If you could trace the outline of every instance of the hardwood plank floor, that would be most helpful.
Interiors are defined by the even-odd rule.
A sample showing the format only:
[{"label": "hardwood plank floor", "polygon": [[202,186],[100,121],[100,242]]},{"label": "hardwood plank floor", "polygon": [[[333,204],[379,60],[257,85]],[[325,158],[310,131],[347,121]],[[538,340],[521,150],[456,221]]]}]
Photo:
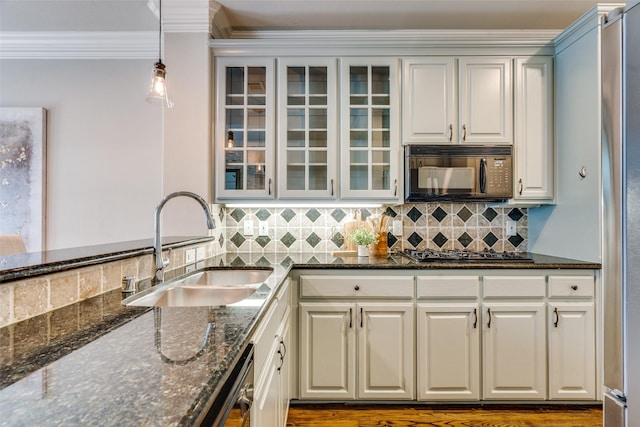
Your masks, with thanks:
[{"label": "hardwood plank floor", "polygon": [[320,404],[316,405],[292,405],[289,411],[287,427],[380,427],[384,426],[421,427],[431,426],[442,427],[602,427],[602,409],[598,406],[581,407],[577,406],[547,406],[541,407],[529,406],[511,407],[486,405],[481,407],[410,405],[367,405]]}]

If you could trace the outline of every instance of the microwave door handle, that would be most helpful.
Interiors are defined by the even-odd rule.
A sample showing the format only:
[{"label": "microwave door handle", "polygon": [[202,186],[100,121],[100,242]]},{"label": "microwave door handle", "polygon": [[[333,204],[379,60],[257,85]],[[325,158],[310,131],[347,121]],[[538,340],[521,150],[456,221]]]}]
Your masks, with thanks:
[{"label": "microwave door handle", "polygon": [[479,176],[480,190],[481,193],[486,193],[486,178],[487,180],[486,173],[486,159],[482,158],[480,160]]}]

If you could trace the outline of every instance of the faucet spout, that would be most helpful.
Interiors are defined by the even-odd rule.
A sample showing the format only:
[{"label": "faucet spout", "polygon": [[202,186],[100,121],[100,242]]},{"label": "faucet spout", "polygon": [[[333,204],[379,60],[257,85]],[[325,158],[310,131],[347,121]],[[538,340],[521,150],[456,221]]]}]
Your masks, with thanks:
[{"label": "faucet spout", "polygon": [[215,224],[211,212],[207,203],[202,197],[194,193],[186,191],[178,191],[165,196],[155,209],[154,224],[154,262],[155,268],[154,281],[157,283],[164,281],[164,268],[169,265],[169,260],[162,258],[161,228],[160,223],[161,212],[165,204],[171,199],[182,196],[191,198],[197,201],[201,206],[205,213],[205,217],[208,229],[215,229]]}]

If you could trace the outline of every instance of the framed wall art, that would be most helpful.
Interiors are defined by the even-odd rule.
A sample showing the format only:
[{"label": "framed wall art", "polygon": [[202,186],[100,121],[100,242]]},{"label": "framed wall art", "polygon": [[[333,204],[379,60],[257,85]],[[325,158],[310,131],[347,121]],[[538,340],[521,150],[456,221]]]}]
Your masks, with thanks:
[{"label": "framed wall art", "polygon": [[0,235],[9,236],[5,242],[13,241],[16,235],[23,241],[27,252],[39,252],[45,249],[46,156],[46,110],[42,108],[0,107]]}]

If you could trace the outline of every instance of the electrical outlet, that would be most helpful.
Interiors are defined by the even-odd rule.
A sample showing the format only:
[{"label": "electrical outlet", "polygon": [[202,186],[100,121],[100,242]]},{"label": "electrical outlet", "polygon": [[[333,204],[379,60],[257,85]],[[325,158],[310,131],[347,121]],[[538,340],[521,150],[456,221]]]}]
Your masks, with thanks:
[{"label": "electrical outlet", "polygon": [[199,247],[201,248],[197,248],[196,255],[197,262],[198,261],[203,260],[205,257],[205,248],[203,247]]},{"label": "electrical outlet", "polygon": [[185,258],[185,262],[188,263],[192,263],[196,261],[196,250],[195,248],[191,248],[186,250]]},{"label": "electrical outlet", "polygon": [[246,220],[244,223],[244,235],[247,236],[252,236],[254,231],[253,228],[254,227],[253,222],[252,220]]},{"label": "electrical outlet", "polygon": [[403,233],[403,226],[402,221],[398,220],[394,221],[393,222],[393,227],[392,234],[396,236],[401,236]]},{"label": "electrical outlet", "polygon": [[258,234],[258,236],[268,236],[269,234],[268,222],[266,221],[259,221]]},{"label": "electrical outlet", "polygon": [[512,220],[507,220],[506,223],[505,228],[505,232],[507,236],[514,236],[517,234],[516,227],[517,222]]}]

